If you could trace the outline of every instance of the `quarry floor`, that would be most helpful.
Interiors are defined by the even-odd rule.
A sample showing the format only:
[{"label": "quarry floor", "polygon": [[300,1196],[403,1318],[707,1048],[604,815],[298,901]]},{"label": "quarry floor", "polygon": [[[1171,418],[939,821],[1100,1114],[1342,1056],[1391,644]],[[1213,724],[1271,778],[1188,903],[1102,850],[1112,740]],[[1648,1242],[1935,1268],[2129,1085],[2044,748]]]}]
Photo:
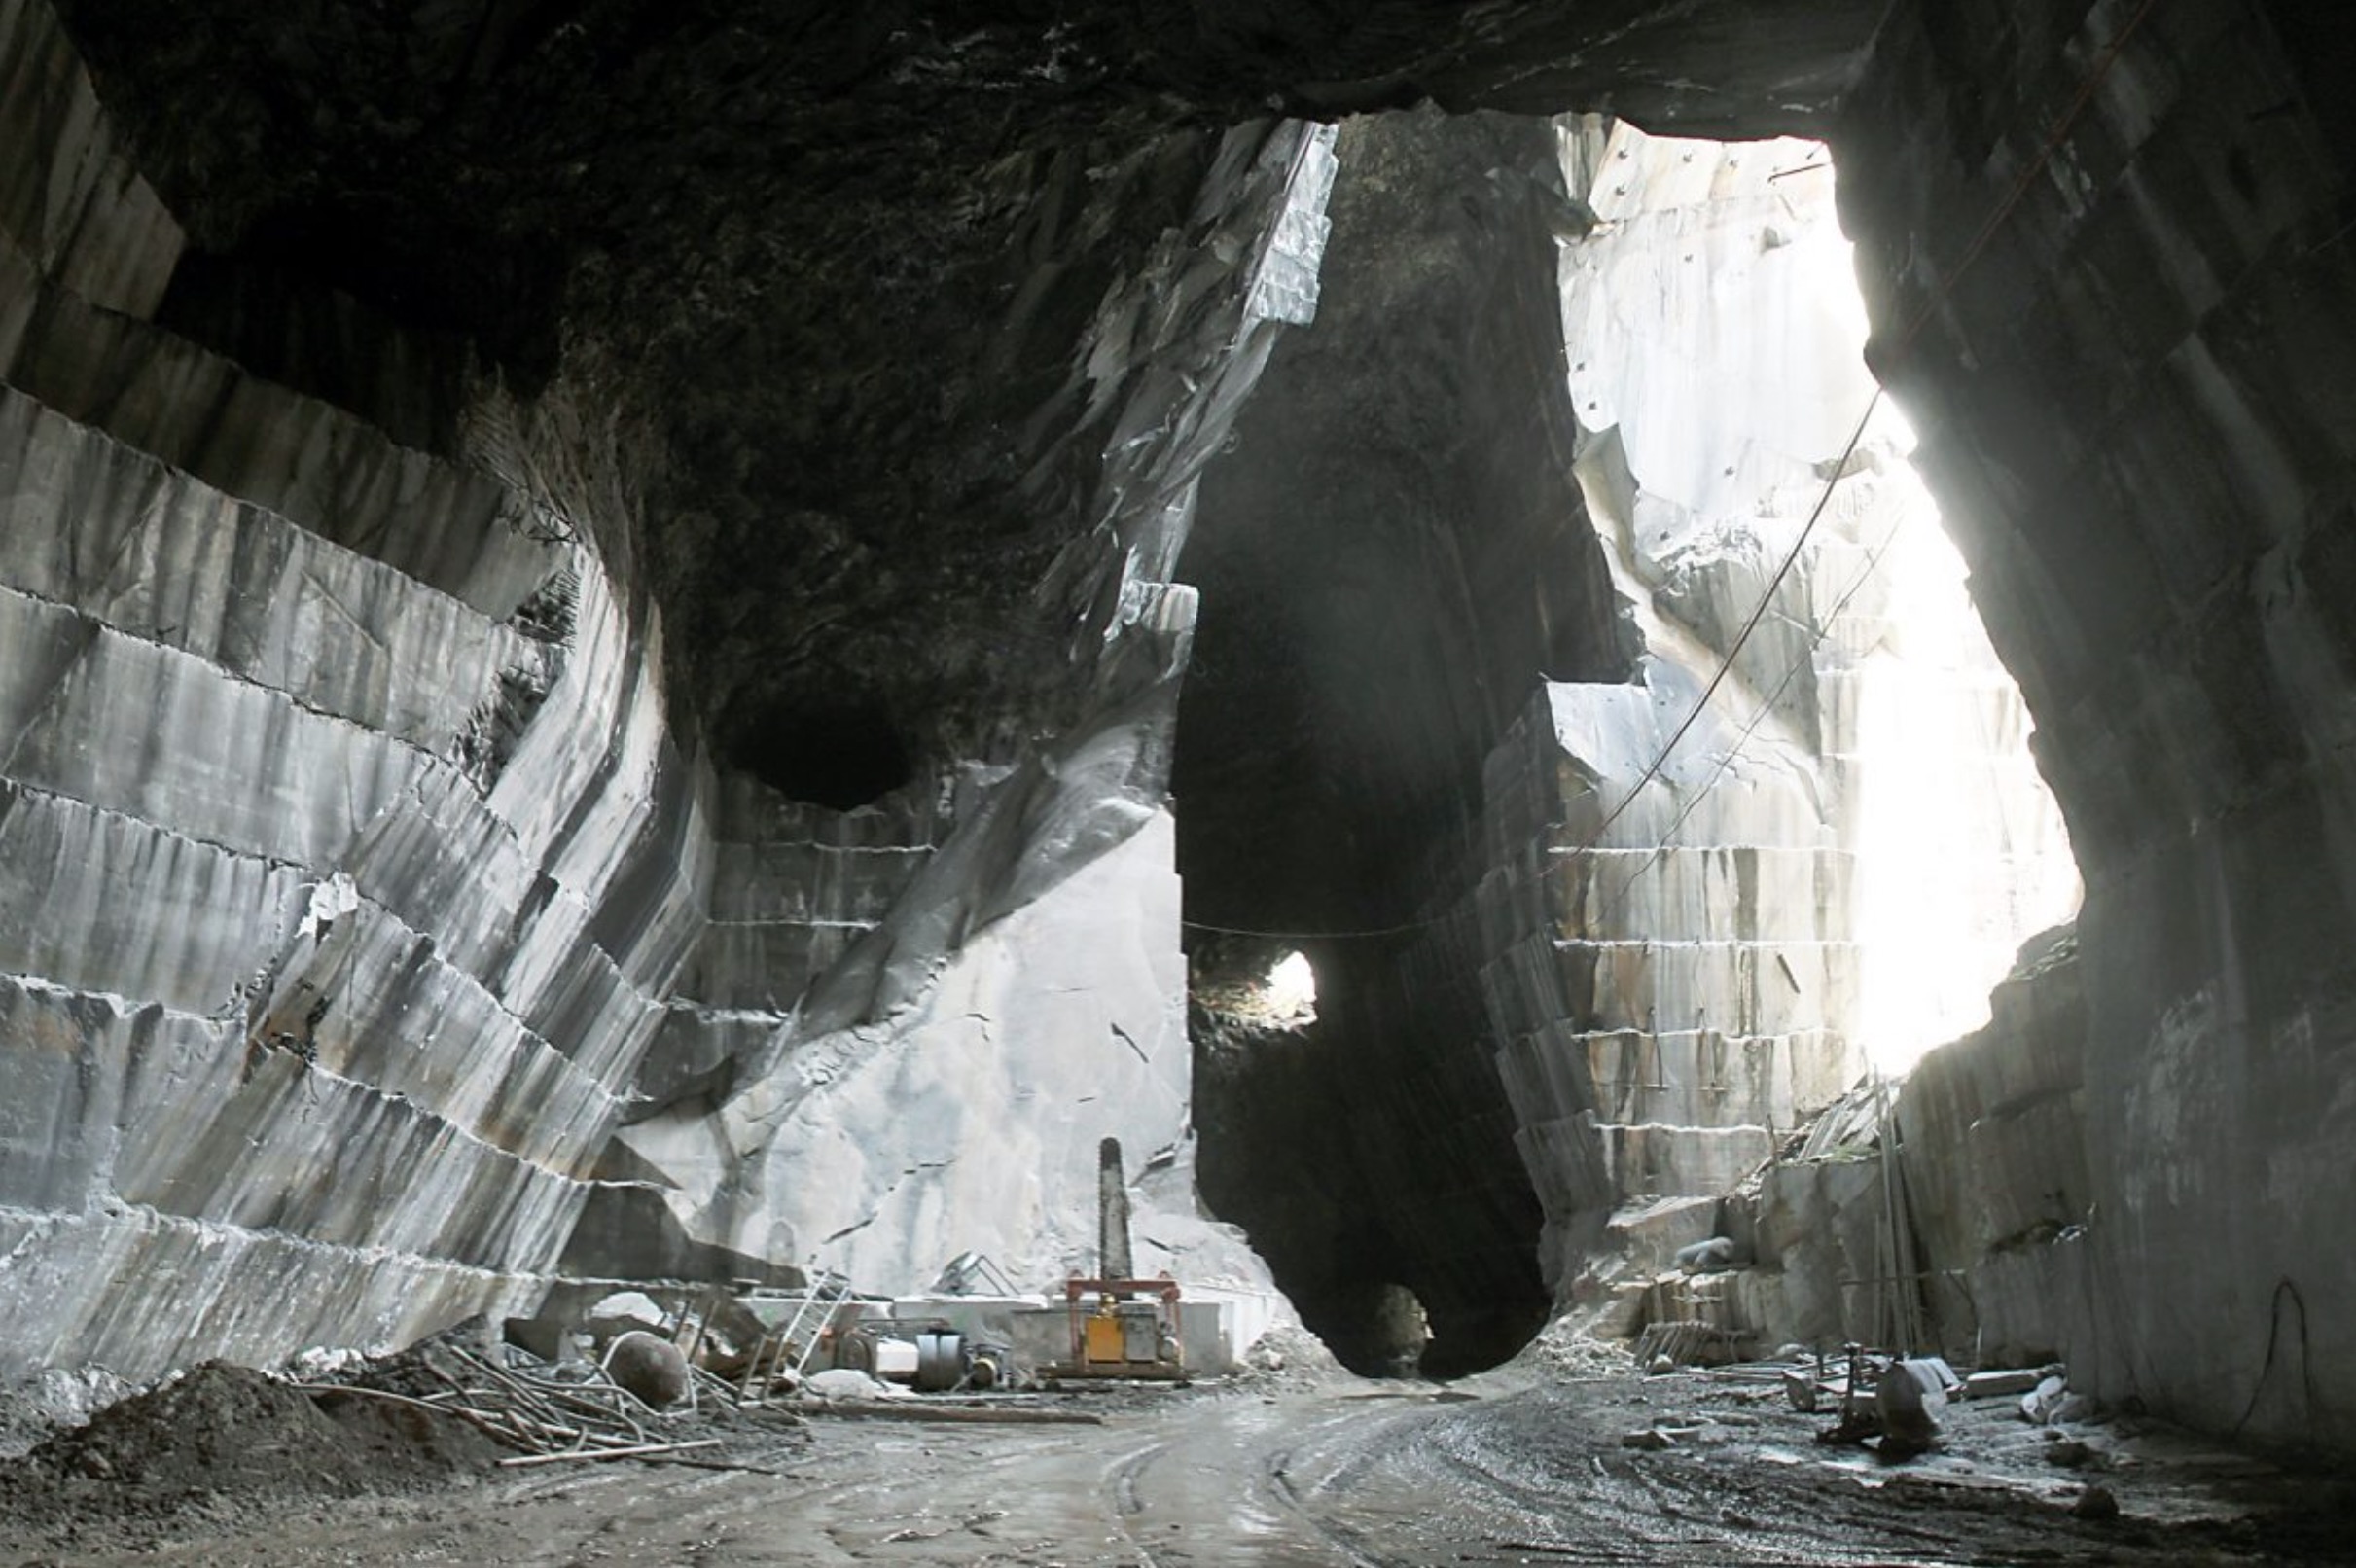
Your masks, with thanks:
[{"label": "quarry floor", "polygon": [[[1064,1396],[1053,1408],[1100,1413],[1102,1425],[948,1425],[820,1415],[798,1427],[743,1422],[701,1460],[750,1470],[614,1463],[500,1471],[491,1479],[385,1498],[276,1499],[262,1507],[194,1491],[176,1516],[110,1522],[96,1489],[83,1517],[5,1526],[0,1568],[93,1568],[97,1565],[504,1564],[527,1568],[732,1568],[777,1564],[1273,1565],[1648,1564],[1905,1564],[2356,1562],[2356,1497],[2343,1482],[2292,1474],[2127,1419],[2071,1428],[2089,1452],[2075,1469],[2048,1462],[2052,1441],[2005,1399],[1951,1410],[1945,1448],[1902,1465],[1814,1441],[1825,1420],[1792,1412],[1769,1372],[1552,1376],[1525,1368],[1448,1386],[1353,1381]],[[2123,1512],[2110,1521],[2074,1517],[2070,1508],[2089,1483],[2109,1488]],[[1630,1448],[1624,1437],[1660,1432],[1667,1447]]]}]

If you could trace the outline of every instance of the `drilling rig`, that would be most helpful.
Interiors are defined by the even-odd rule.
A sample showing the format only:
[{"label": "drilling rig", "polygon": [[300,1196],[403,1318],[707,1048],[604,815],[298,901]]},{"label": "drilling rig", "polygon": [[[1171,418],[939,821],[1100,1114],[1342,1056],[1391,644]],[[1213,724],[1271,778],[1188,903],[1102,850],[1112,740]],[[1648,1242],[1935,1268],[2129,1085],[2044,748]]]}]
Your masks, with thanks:
[{"label": "drilling rig", "polygon": [[1179,1332],[1180,1285],[1166,1274],[1153,1279],[1134,1278],[1125,1180],[1120,1140],[1107,1136],[1099,1145],[1099,1278],[1070,1277],[1064,1284],[1070,1326],[1069,1360],[1041,1370],[1042,1375],[1053,1379],[1105,1378],[1183,1382],[1186,1374]]}]

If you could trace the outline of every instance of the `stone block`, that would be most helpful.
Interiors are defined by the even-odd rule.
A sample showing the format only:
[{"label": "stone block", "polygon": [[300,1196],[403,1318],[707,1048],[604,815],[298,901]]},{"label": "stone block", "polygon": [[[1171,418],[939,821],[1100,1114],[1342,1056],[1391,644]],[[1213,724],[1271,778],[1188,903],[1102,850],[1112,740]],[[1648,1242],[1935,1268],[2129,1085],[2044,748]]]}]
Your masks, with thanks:
[{"label": "stone block", "polygon": [[631,983],[613,961],[592,944],[576,945],[557,980],[547,988],[524,1020],[533,1031],[618,1096],[627,1094],[638,1074],[639,1062],[666,1017],[667,1008]]},{"label": "stone block", "polygon": [[1581,1037],[1559,1023],[1516,1040],[1496,1051],[1493,1059],[1510,1104],[1524,1123],[1598,1110],[1597,1093],[1589,1075]]},{"label": "stone block", "polygon": [[787,1022],[787,1016],[768,1012],[729,1011],[675,1001],[665,1009],[653,1037],[641,1054],[634,1091],[639,1098],[660,1104],[719,1081],[732,1064],[753,1060]]},{"label": "stone block", "polygon": [[1875,1279],[1888,1271],[1883,1241],[1885,1219],[1877,1158],[1784,1162],[1767,1167],[1759,1193],[1734,1219],[1744,1228],[1762,1266],[1737,1277],[1757,1293],[1745,1304],[1746,1319],[1767,1338],[1827,1347],[1876,1336],[1871,1318]]},{"label": "stone block", "polygon": [[1615,1206],[1619,1197],[1605,1146],[1608,1129],[1599,1127],[1590,1114],[1581,1113],[1522,1121],[1513,1136],[1531,1177],[1533,1188],[1550,1216],[1592,1216],[1599,1223]]},{"label": "stone block", "polygon": [[0,906],[20,915],[0,922],[0,972],[46,977],[70,989],[119,995],[134,1006],[153,1000],[197,1016],[230,1007],[291,935],[304,904],[301,869],[239,854],[64,798],[0,781]]},{"label": "stone block", "polygon": [[0,295],[31,289],[35,306],[0,339],[0,378],[58,412],[194,476],[217,490],[263,507],[332,542],[361,552],[465,602],[493,622],[505,619],[563,562],[565,546],[533,535],[523,507],[492,479],[391,443],[364,422],[330,406],[247,374],[230,362],[146,323],[94,308],[62,289],[42,284],[14,246],[0,246]]},{"label": "stone block", "polygon": [[[589,559],[575,560],[580,585],[565,663],[487,796],[488,810],[511,828],[527,864],[545,869],[561,846],[595,862],[625,853],[636,822],[628,820],[651,793],[660,742],[661,698],[650,665],[660,663],[660,640],[634,624],[604,571]],[[597,808],[603,832],[584,834],[585,797],[604,796]]]},{"label": "stone block", "polygon": [[[430,761],[422,765],[399,810],[383,812],[370,822],[341,863],[363,895],[419,929],[433,928],[444,960],[479,976],[496,974],[511,954],[526,910],[542,914],[557,904],[561,891],[525,857],[511,825],[488,808],[475,784],[448,763]],[[585,925],[587,909],[576,900],[566,909]]]},{"label": "stone block", "polygon": [[500,1316],[525,1313],[548,1288],[544,1278],[492,1272],[375,1249],[334,1249],[295,1238],[167,1217],[135,1208],[69,1217],[0,1216],[0,1310],[18,1329],[0,1348],[0,1368],[18,1373],[60,1363],[97,1362],[136,1380],[213,1355],[266,1365],[295,1347],[324,1343],[388,1351],[480,1312]]},{"label": "stone block", "polygon": [[150,315],[162,296],[186,239],[156,192],[133,169],[99,104],[92,84],[47,0],[0,0],[0,144],[12,155],[0,162],[0,234],[14,241],[43,271],[94,305],[135,316]]},{"label": "stone block", "polygon": [[465,1135],[415,1102],[311,1068],[291,1051],[251,1047],[235,1033],[223,1032],[206,1057],[187,1060],[190,1078],[171,1094],[146,1093],[125,1105],[114,1188],[121,1199],[162,1213],[344,1248],[378,1248],[482,1268],[537,1271],[553,1265],[586,1194],[579,1184]]},{"label": "stone block", "polygon": [[193,653],[245,681],[285,693],[300,704],[431,748],[446,747],[495,687],[499,670],[528,666],[544,656],[542,646],[495,624],[469,607],[369,558],[324,541],[257,507],[233,499],[0,386],[0,469],[15,478],[0,493],[0,585],[74,608],[130,636]]},{"label": "stone block", "polygon": [[[682,765],[666,746],[650,758],[652,775],[638,775],[625,788],[619,778],[583,802],[584,825],[553,860],[553,874],[573,885],[600,889],[588,934],[637,987],[656,992],[667,990],[704,928],[713,850]],[[660,710],[644,704],[633,710],[633,731],[652,721],[651,736],[660,739]],[[609,846],[603,858],[588,852],[596,843]]]},{"label": "stone block", "polygon": [[1680,1250],[1717,1235],[1720,1199],[1714,1195],[1667,1195],[1628,1203],[1613,1213],[1606,1233],[1621,1248],[1629,1265],[1642,1273],[1658,1273],[1670,1267]]},{"label": "stone block", "polygon": [[768,842],[735,847],[718,857],[715,867],[710,913],[721,921],[818,921],[872,923],[880,919],[932,852],[930,846],[833,846],[816,842]]},{"label": "stone block", "polygon": [[1745,943],[1725,941],[1678,942],[1626,941],[1606,943],[1557,942],[1553,944],[1569,987],[1570,1015],[1596,1031],[1722,1029],[1740,1035],[1783,1034],[1831,1028],[1852,1014],[1857,980],[1853,944],[1832,942]]},{"label": "stone block", "polygon": [[336,863],[363,825],[392,801],[421,764],[418,752],[375,732],[303,710],[283,695],[241,683],[195,658],[125,636],[65,610],[0,589],[0,656],[12,668],[0,681],[0,731],[16,737],[5,766],[19,782],[247,853],[314,867]]},{"label": "stone block", "polygon": [[1754,1126],[1697,1127],[1651,1123],[1633,1125],[1607,1123],[1600,1127],[1607,1165],[1620,1192],[1628,1195],[1724,1193],[1735,1186],[1767,1159],[1773,1148],[1765,1128]]},{"label": "stone block", "polygon": [[1838,1098],[1856,1074],[1855,1054],[1841,1035],[1826,1030],[1800,1031],[1788,1035],[1737,1036],[1709,1031],[1684,1031],[1653,1035],[1631,1029],[1581,1036],[1600,1114],[1619,1122],[1666,1122],[1695,1125],[1748,1124],[1789,1129]]},{"label": "stone block", "polygon": [[479,980],[438,958],[433,941],[366,901],[358,911],[338,921],[327,942],[297,955],[280,975],[260,1032],[266,1040],[283,1032],[311,1045],[327,1070],[415,1101],[478,1139],[533,1162],[584,1175],[619,1107],[608,1087],[525,1028]]},{"label": "stone block", "polygon": [[783,1013],[792,1009],[810,987],[869,929],[863,926],[804,925],[786,923],[736,924],[714,922],[705,928],[678,981],[678,993],[707,1007]]},{"label": "stone block", "polygon": [[1481,968],[1481,985],[1494,1029],[1508,1040],[1540,1029],[1573,1016],[1573,998],[1583,978],[1579,967],[1586,954],[1565,955],[1543,936],[1532,936],[1513,945]]},{"label": "stone block", "polygon": [[10,1048],[0,1055],[0,1208],[20,1213],[80,1214],[108,1200],[114,1165],[123,1141],[126,1100],[138,1093],[168,1092],[175,1080],[172,1064],[214,1049],[228,1030],[151,1004],[133,1008],[119,998],[0,976],[0,1037]]},{"label": "stone block", "polygon": [[1565,940],[1703,941],[1730,937],[1747,941],[1803,942],[1849,937],[1855,866],[1852,854],[1828,848],[1782,848],[1751,845],[1691,846],[1682,843],[1657,849],[1556,850],[1548,873],[1554,933]]}]

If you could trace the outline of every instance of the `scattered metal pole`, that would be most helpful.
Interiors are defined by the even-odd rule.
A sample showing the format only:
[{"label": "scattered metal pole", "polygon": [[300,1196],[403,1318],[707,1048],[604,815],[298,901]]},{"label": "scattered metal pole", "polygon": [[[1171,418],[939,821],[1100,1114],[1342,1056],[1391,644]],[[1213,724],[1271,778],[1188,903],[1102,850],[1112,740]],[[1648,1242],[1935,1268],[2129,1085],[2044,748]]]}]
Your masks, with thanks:
[{"label": "scattered metal pole", "polygon": [[498,1462],[502,1467],[515,1468],[571,1461],[588,1461],[670,1453],[719,1446],[723,1439],[707,1439],[677,1443],[650,1443],[620,1447],[520,1455],[502,1458]]}]

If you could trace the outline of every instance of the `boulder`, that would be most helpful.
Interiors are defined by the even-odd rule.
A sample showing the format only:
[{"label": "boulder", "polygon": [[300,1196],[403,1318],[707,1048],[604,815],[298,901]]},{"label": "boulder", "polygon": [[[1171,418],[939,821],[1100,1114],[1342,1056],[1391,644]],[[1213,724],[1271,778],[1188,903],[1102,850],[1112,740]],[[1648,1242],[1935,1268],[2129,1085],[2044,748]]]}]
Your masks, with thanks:
[{"label": "boulder", "polygon": [[616,1338],[606,1355],[605,1370],[614,1382],[654,1408],[663,1408],[686,1398],[691,1383],[687,1360],[677,1346],[655,1335],[635,1330]]}]

